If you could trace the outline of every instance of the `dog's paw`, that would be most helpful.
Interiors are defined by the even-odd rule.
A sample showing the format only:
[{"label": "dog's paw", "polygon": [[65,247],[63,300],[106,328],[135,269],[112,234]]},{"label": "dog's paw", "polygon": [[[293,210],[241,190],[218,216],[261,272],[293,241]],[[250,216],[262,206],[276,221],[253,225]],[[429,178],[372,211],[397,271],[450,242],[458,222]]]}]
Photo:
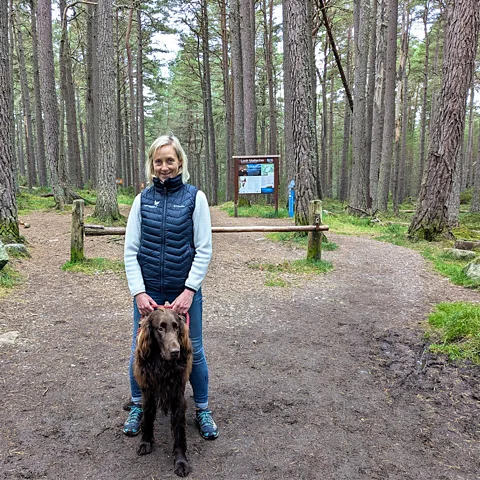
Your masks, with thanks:
[{"label": "dog's paw", "polygon": [[180,477],[184,477],[188,476],[191,471],[191,468],[188,462],[184,457],[183,459],[181,459],[175,460],[175,466],[174,471],[176,475]]},{"label": "dog's paw", "polygon": [[137,450],[137,454],[140,455],[145,455],[151,453],[153,450],[153,442],[146,442],[142,441],[139,446]]}]

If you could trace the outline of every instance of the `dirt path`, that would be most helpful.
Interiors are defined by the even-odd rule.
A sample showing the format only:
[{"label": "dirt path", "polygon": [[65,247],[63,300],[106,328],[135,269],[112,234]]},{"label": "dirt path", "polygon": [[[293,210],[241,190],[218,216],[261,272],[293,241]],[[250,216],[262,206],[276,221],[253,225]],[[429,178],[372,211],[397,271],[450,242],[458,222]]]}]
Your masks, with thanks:
[{"label": "dirt path", "polygon": [[[216,442],[204,442],[195,430],[190,389],[187,432],[193,479],[206,479],[439,480],[480,479],[479,367],[457,369],[425,354],[419,325],[434,303],[462,299],[480,301],[478,293],[453,286],[432,272],[416,252],[366,239],[328,234],[340,248],[323,256],[334,263],[334,271],[317,278],[288,277],[292,287],[265,287],[265,273],[247,266],[256,261],[276,263],[305,256],[303,251],[272,243],[259,234],[245,234],[215,234],[214,256],[204,288],[206,349],[210,367],[211,403],[222,434]],[[126,415],[121,406],[128,396],[127,367],[130,341],[131,303],[124,278],[110,273],[91,276],[63,272],[59,267],[69,258],[70,215],[36,212],[22,219],[32,226],[22,231],[30,243],[32,257],[19,265],[28,280],[0,303],[0,332],[19,331],[17,343],[0,347],[0,375],[2,402],[0,422],[0,478],[61,479],[174,479],[168,420],[159,417],[156,428],[157,447],[150,456],[136,457],[137,438],[125,438],[120,430]],[[121,237],[88,237],[85,249],[87,257],[122,258],[123,244]],[[217,209],[212,209],[213,224],[284,224],[289,220],[231,219]]]}]

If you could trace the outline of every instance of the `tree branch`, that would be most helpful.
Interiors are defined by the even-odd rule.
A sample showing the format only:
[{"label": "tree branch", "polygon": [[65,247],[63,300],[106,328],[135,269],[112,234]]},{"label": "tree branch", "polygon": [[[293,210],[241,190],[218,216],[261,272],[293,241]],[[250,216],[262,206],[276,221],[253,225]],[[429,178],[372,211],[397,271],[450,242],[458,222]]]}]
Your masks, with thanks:
[{"label": "tree branch", "polygon": [[318,7],[322,13],[323,19],[332,48],[335,58],[345,91],[351,111],[353,112],[353,99],[351,93],[341,62],[333,35],[328,18],[326,11],[325,4],[324,0],[315,0]]}]

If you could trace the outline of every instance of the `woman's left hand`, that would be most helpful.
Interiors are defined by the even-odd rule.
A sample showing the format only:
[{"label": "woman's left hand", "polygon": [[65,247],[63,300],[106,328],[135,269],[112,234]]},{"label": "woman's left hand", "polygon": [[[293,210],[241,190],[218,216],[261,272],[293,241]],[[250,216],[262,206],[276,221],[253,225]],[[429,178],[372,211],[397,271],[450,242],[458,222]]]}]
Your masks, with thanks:
[{"label": "woman's left hand", "polygon": [[187,313],[191,306],[193,299],[195,293],[191,290],[185,289],[171,304],[172,309],[176,312],[184,315]]}]

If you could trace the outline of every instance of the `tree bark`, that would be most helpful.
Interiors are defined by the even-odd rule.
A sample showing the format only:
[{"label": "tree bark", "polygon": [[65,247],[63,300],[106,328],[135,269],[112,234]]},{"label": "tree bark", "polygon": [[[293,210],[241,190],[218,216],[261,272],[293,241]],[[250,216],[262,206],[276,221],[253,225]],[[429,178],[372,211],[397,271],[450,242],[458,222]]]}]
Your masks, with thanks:
[{"label": "tree bark", "polygon": [[254,0],[240,0],[240,30],[242,59],[244,106],[244,123],[245,155],[257,155],[257,140],[256,136],[257,124],[257,118],[255,93],[255,11]]},{"label": "tree bark", "polygon": [[416,211],[408,232],[411,237],[419,237],[430,241],[449,231],[447,201],[452,189],[454,178],[455,163],[459,150],[465,123],[466,103],[467,93],[471,82],[480,26],[480,0],[457,0],[448,4],[447,29],[445,39],[442,86],[432,128],[431,144],[428,151],[426,175],[419,194]]},{"label": "tree bark", "polygon": [[395,128],[395,90],[396,70],[398,9],[398,0],[388,0],[387,15],[387,38],[386,61],[385,98],[385,108],[384,123],[382,141],[382,155],[379,173],[379,177],[377,199],[377,206],[379,211],[386,211],[388,206],[388,199],[393,148],[393,143]]},{"label": "tree bark", "polygon": [[133,61],[130,42],[130,39],[133,22],[133,14],[135,6],[135,0],[131,0],[127,31],[125,40],[126,44],[128,76],[129,92],[130,118],[130,125],[132,152],[132,160],[133,184],[136,195],[141,191],[139,176],[138,142],[138,128],[136,107],[135,100],[135,93],[133,69]]},{"label": "tree bark", "polygon": [[208,131],[209,153],[210,157],[208,163],[209,168],[208,175],[210,186],[210,199],[211,205],[218,205],[218,177],[216,151],[215,131],[213,114],[212,91],[210,67],[209,34],[209,24],[207,2],[206,0],[202,0],[202,39],[203,75],[203,80],[205,84],[204,92],[206,96],[205,100],[207,127]]},{"label": "tree bark", "polygon": [[56,208],[62,210],[67,201],[65,190],[61,183],[59,141],[59,113],[55,82],[54,55],[53,51],[52,28],[51,0],[38,0],[38,22],[37,27],[39,42],[38,46],[39,60],[39,67],[41,94],[42,108],[43,112],[46,138],[46,151],[50,184],[52,188],[55,201]]},{"label": "tree bark", "polygon": [[428,92],[429,70],[429,54],[430,40],[427,28],[428,22],[429,4],[429,0],[426,0],[422,18],[423,18],[425,45],[425,55],[423,75],[422,102],[422,106],[420,122],[420,132],[419,155],[419,163],[414,194],[418,195],[423,176],[425,161],[426,132],[427,124],[427,110]]},{"label": "tree bark", "polygon": [[385,34],[386,26],[385,19],[386,1],[382,0],[378,8],[377,15],[377,28],[376,43],[377,41],[375,64],[375,88],[373,94],[372,130],[370,147],[367,143],[367,148],[370,148],[370,194],[372,201],[372,212],[378,211],[378,187],[381,158],[385,110],[385,77],[386,43]]},{"label": "tree bark", "polygon": [[234,154],[238,156],[245,155],[244,109],[243,69],[242,56],[241,31],[240,22],[240,0],[231,0],[230,7],[230,21],[231,39],[233,90],[233,110],[234,132]]},{"label": "tree bark", "polygon": [[367,69],[370,13],[369,0],[356,0],[354,3],[354,15],[357,17],[355,23],[358,27],[356,32],[354,32],[356,57],[355,62],[354,87],[355,94],[353,116],[352,153],[352,173],[350,189],[349,207],[352,214],[356,214],[360,211],[366,211],[370,202],[369,202],[368,179],[369,173],[367,169],[365,136],[366,130],[366,93]]},{"label": "tree bark", "polygon": [[105,221],[114,221],[120,218],[116,194],[115,160],[117,131],[116,126],[116,97],[115,92],[116,88],[115,73],[115,52],[113,44],[113,0],[99,0],[97,8],[98,20],[97,55],[99,67],[99,89],[98,93],[99,103],[98,109],[99,131],[98,166],[97,189],[98,193],[94,216]]},{"label": "tree bark", "polygon": [[24,128],[27,151],[27,184],[30,189],[37,184],[37,173],[35,157],[34,142],[33,127],[31,110],[30,93],[27,79],[25,57],[23,39],[21,27],[18,27],[16,31],[17,41],[17,51],[19,66],[19,70],[21,89],[21,93],[24,116]]},{"label": "tree bark", "polygon": [[9,60],[8,21],[8,3],[3,0],[0,4],[0,84],[2,87],[0,90],[0,178],[2,178],[0,185],[0,239],[4,242],[19,242],[20,238],[17,214],[17,209],[15,193],[14,166],[15,162],[12,138],[13,134],[12,128],[13,108],[11,90],[11,80]]},{"label": "tree bark", "polygon": [[35,0],[30,0],[31,16],[32,48],[32,56],[33,76],[35,103],[35,118],[36,140],[36,153],[39,184],[43,186],[47,186],[47,172],[45,148],[44,123],[43,120],[40,93],[39,68],[38,55],[38,46],[37,23],[35,13]]},{"label": "tree bark", "polygon": [[313,171],[316,147],[313,114],[312,87],[312,61],[304,54],[309,51],[308,43],[311,39],[311,35],[308,29],[308,6],[303,0],[283,0],[284,15],[286,16],[287,42],[284,37],[284,46],[288,60],[288,70],[284,73],[289,77],[286,81],[290,88],[290,93],[285,99],[292,103],[288,107],[292,112],[291,122],[292,130],[293,152],[295,164],[295,192],[296,196],[295,215],[296,224],[304,225],[308,223],[309,202],[317,196],[315,179]]},{"label": "tree bark", "polygon": [[225,105],[225,143],[226,165],[226,176],[225,195],[227,202],[233,199],[235,185],[233,185],[234,181],[233,163],[232,158],[234,150],[233,139],[234,139],[233,122],[233,108],[231,82],[229,64],[228,41],[227,21],[226,0],[219,0],[221,40],[222,44],[222,67],[223,93]]},{"label": "tree bark", "polygon": [[77,115],[75,97],[75,90],[73,80],[70,47],[68,38],[67,19],[67,6],[65,0],[60,0],[60,6],[62,31],[60,45],[61,93],[64,101],[67,132],[68,156],[67,163],[69,175],[69,181],[78,188],[83,187],[83,178],[81,164],[80,149],[78,135]]},{"label": "tree bark", "polygon": [[[342,153],[341,166],[339,184],[339,194],[338,196],[339,200],[343,202],[347,200],[349,187],[349,165],[350,149],[351,127],[351,107],[350,107],[346,93],[345,92],[344,125],[343,132]],[[346,67],[347,71],[346,76],[346,81],[348,85],[350,81],[351,45],[351,36],[352,30],[351,26],[348,30],[347,40]]]}]

